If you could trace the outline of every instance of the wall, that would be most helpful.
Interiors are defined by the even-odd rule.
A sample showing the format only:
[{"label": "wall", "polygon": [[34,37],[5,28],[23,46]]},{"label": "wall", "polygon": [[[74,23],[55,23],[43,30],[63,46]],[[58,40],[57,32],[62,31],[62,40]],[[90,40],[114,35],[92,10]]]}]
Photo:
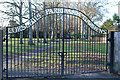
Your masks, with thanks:
[{"label": "wall", "polygon": [[114,58],[113,63],[113,68],[114,72],[117,72],[115,73],[120,72],[120,32],[114,32],[114,56],[113,60]]}]

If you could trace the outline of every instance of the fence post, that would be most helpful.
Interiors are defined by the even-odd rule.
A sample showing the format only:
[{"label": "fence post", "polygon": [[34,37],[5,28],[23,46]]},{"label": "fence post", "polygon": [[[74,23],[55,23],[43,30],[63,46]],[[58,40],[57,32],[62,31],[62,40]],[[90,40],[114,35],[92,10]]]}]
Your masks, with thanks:
[{"label": "fence post", "polygon": [[119,60],[120,56],[120,43],[119,45],[120,41],[120,32],[114,32],[114,54],[113,61],[114,59],[113,64],[113,72],[117,74],[119,71],[120,73],[120,58]]},{"label": "fence post", "polygon": [[4,30],[0,29],[0,80],[4,79],[3,78],[3,31]]},{"label": "fence post", "polygon": [[113,73],[113,66],[114,54],[114,32],[111,32],[109,33],[110,37],[110,73]]},{"label": "fence post", "polygon": [[116,27],[115,30],[110,32],[110,73],[118,74],[120,71],[120,58],[119,60],[120,56],[120,43],[119,45],[120,41],[120,28],[118,27]]}]

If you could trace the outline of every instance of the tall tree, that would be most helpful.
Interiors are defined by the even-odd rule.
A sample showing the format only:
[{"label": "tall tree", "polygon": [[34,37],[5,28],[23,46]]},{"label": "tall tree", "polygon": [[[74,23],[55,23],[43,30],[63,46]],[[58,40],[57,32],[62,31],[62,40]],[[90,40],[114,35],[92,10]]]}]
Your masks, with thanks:
[{"label": "tall tree", "polygon": [[[5,2],[1,2],[2,5],[5,6],[5,9],[8,9],[8,10],[0,10],[1,13],[6,14],[7,16],[4,17],[5,20],[7,19],[8,20],[10,21],[10,20],[16,21],[17,23],[19,23],[19,25],[22,25],[23,24],[23,19],[29,19],[26,17],[26,12],[28,11],[25,8],[23,9],[23,4],[25,3],[22,0],[18,1],[17,0],[15,1],[15,0],[11,0],[10,2],[5,1]],[[23,43],[23,40],[22,40],[23,39],[23,32],[22,31],[20,32],[20,44],[22,44]],[[12,27],[14,27],[14,25],[11,25]],[[18,26],[18,25],[15,25],[15,26]],[[5,18],[7,18],[5,19]],[[7,8],[6,7],[7,7]]]},{"label": "tall tree", "polygon": [[[20,8],[19,6],[20,14],[19,18],[20,22],[20,25],[22,25],[22,8],[23,2],[20,0]],[[22,41],[23,37],[23,32],[20,32],[20,44],[24,43],[23,42],[23,39]]]},{"label": "tall tree", "polygon": [[110,27],[114,27],[113,26],[118,24],[120,20],[118,15],[116,14],[114,14],[112,18],[113,19],[108,19],[102,24],[101,28],[109,29]]},{"label": "tall tree", "polygon": [[114,25],[117,25],[118,24],[120,20],[118,15],[115,13],[113,16],[113,21]]},{"label": "tall tree", "polygon": [[[33,40],[33,34],[32,29],[32,25],[30,25],[29,32],[29,40],[28,44],[30,45],[34,45]],[[32,11],[31,4],[31,0],[27,0],[29,1],[29,18],[32,19]],[[33,23],[31,22],[30,22],[31,24]]]},{"label": "tall tree", "polygon": [[[46,36],[46,28],[47,30],[46,26],[46,22],[45,17],[44,15],[44,43],[47,43],[46,38],[47,34]],[[45,12],[46,6],[45,8],[46,5],[44,0],[44,14],[45,16]]]},{"label": "tall tree", "polygon": [[101,27],[101,28],[108,29],[113,26],[113,21],[110,19],[109,19],[105,21]]}]

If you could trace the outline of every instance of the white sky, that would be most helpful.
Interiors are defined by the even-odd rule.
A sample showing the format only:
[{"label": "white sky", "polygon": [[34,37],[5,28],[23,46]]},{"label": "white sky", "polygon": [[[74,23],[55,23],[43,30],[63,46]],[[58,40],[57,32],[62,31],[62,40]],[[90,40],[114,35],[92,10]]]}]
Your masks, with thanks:
[{"label": "white sky", "polygon": [[120,0],[110,0],[108,1],[112,3],[113,1],[114,3],[114,5],[109,4],[109,5],[104,6],[107,8],[108,8],[109,13],[106,13],[104,19],[105,20],[111,18],[113,18],[111,17],[115,14],[113,13],[117,13],[118,15],[118,5],[117,5]]},{"label": "white sky", "polygon": [[[106,20],[110,18],[113,18],[111,17],[115,14],[113,13],[117,13],[118,15],[118,5],[117,5],[120,0],[108,0],[108,3],[112,3],[105,6],[103,7],[108,8],[109,13],[105,13],[105,18],[104,16],[103,21],[98,25],[100,25]],[[4,25],[2,26],[6,25],[6,22],[1,23],[0,21],[0,26],[1,26]],[[72,2],[77,2],[79,0],[71,0],[71,3]],[[0,0],[0,2],[3,1],[10,1],[8,0]],[[0,8],[0,9],[4,9],[1,5]],[[4,15],[0,15],[0,17],[2,16]],[[83,1],[85,0],[80,0]],[[105,0],[100,0],[103,1]],[[40,1],[42,0],[38,0]],[[70,0],[67,0],[69,1],[70,1]],[[112,4],[114,5],[111,5]],[[1,20],[1,19],[0,18],[0,20]]]}]

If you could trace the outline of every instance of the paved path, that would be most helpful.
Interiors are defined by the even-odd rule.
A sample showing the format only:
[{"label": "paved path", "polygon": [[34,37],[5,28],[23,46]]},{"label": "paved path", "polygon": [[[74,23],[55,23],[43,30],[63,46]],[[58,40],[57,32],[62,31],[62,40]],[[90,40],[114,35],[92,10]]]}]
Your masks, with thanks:
[{"label": "paved path", "polygon": [[120,80],[120,75],[111,74],[107,72],[99,72],[97,73],[84,74],[78,75],[73,75],[61,77],[57,76],[58,77],[49,77],[47,78],[48,77],[44,78],[21,78],[7,79],[4,80]]},{"label": "paved path", "polygon": [[[12,67],[14,68],[15,64],[14,66],[14,61],[16,65],[17,63],[18,65],[18,59],[19,61],[19,65],[21,65],[21,62],[25,60],[26,60],[26,58],[29,58],[34,56],[38,53],[41,53],[42,51],[42,53],[49,49],[50,48],[52,48],[60,44],[58,43],[56,44],[52,44],[48,46],[48,45],[45,46],[38,49],[33,49],[33,50],[28,53],[30,54],[25,54],[25,56],[23,52],[22,56],[20,55],[16,57],[16,55],[14,59],[14,56],[11,60],[8,56],[8,66],[11,67],[11,61],[12,63]],[[3,68],[6,68],[6,59],[3,63]],[[63,43],[59,43],[61,44]],[[5,56],[4,58],[6,58]],[[30,57],[28,57],[28,56],[29,56]],[[4,73],[5,75],[5,72]],[[14,70],[14,69],[13,69],[13,70]]]}]

